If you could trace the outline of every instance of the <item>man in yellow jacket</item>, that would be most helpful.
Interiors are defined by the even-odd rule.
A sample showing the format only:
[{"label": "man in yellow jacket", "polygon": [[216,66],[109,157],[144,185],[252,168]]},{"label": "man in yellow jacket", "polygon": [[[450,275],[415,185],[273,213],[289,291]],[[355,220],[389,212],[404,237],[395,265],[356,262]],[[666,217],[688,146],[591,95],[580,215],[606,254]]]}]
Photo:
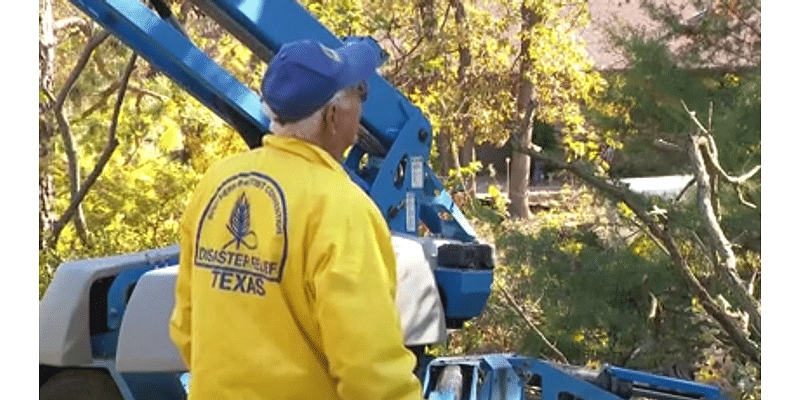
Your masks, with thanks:
[{"label": "man in yellow jacket", "polygon": [[189,399],[421,399],[421,385],[412,373],[416,359],[404,346],[395,302],[396,268],[389,230],[375,204],[352,182],[338,160],[355,139],[367,90],[365,81],[378,66],[378,56],[367,43],[358,42],[333,50],[306,39],[284,45],[272,60],[262,82],[262,103],[272,122],[272,135],[264,135],[262,147],[221,161],[212,167],[198,185],[181,221],[181,255],[170,334],[192,374]]}]

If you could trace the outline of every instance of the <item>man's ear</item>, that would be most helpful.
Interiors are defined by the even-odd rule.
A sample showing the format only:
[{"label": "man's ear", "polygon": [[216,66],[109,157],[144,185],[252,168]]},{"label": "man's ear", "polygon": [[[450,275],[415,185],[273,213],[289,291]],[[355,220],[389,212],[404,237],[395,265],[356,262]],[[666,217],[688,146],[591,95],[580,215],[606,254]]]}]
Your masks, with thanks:
[{"label": "man's ear", "polygon": [[326,124],[332,128],[335,120],[336,109],[336,105],[335,104],[331,104],[326,107],[326,108],[323,114],[323,118]]}]

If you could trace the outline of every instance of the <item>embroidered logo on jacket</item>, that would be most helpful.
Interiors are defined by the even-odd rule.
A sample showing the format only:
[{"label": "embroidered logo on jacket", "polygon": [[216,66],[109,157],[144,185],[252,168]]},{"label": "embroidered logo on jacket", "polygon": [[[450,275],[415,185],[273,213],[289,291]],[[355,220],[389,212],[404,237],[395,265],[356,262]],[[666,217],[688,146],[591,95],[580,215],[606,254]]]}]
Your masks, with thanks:
[{"label": "embroidered logo on jacket", "polygon": [[[230,216],[227,228],[233,237],[233,239],[224,245],[223,249],[227,249],[230,245],[235,244],[235,249],[239,250],[242,245],[248,249],[253,250],[257,247],[256,239],[256,235],[250,228],[250,206],[244,193],[242,193],[236,203]],[[247,238],[251,238],[252,244],[248,243]]]},{"label": "embroidered logo on jacket", "polygon": [[287,253],[287,222],[285,198],[282,189],[272,178],[257,172],[249,172],[235,175],[222,182],[208,202],[199,222],[196,240],[194,262],[197,267],[212,269],[211,286],[222,290],[260,295],[265,295],[265,281],[280,282]]}]

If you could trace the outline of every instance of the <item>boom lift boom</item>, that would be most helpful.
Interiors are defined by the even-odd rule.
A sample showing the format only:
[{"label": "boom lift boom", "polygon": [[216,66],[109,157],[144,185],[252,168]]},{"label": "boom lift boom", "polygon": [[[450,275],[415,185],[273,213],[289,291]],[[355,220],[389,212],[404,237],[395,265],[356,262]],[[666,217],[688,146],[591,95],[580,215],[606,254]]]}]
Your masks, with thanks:
[{"label": "boom lift boom", "polygon": [[[392,232],[395,251],[398,255],[398,306],[407,346],[414,349],[445,340],[445,326],[457,328],[481,312],[490,292],[494,262],[492,247],[477,242],[474,231],[427,163],[433,138],[430,122],[407,98],[377,73],[369,79],[370,97],[364,105],[358,141],[351,150],[343,166],[377,204]],[[119,399],[186,398],[187,372],[168,336],[167,320],[174,302],[174,281],[179,249],[175,246],[138,253],[69,263],[60,266],[40,305],[40,398],[60,398],[66,390],[79,389],[83,398],[106,398],[109,392],[119,392]],[[534,387],[542,399],[618,399],[642,396],[663,399],[725,399],[714,387],[611,367],[577,375],[574,368],[523,357],[496,354],[487,356],[426,359],[420,372],[425,399],[524,399]],[[162,0],[152,0],[152,9],[138,0],[71,0],[74,4],[232,126],[252,149],[261,145],[260,138],[269,132],[269,120],[261,110],[259,97],[192,43]],[[371,38],[337,38],[295,0],[192,0],[201,10],[236,37],[266,64],[284,43],[311,37],[334,49],[349,40],[366,40],[380,50]],[[431,234],[422,239],[416,234],[423,223]]]}]

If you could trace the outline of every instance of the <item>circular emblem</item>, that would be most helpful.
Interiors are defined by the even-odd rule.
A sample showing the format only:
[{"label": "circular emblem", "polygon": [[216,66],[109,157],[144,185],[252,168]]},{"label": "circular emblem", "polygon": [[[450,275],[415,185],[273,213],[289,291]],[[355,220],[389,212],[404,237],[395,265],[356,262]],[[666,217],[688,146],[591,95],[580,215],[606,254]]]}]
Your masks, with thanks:
[{"label": "circular emblem", "polygon": [[235,175],[222,182],[206,206],[200,219],[195,245],[194,264],[199,267],[209,268],[215,271],[214,279],[216,283],[219,274],[235,274],[236,281],[231,277],[231,282],[241,281],[242,291],[248,292],[247,282],[251,282],[255,291],[263,284],[263,279],[276,282],[280,281],[287,254],[287,221],[285,197],[281,188],[272,178],[257,172],[248,172]]}]

